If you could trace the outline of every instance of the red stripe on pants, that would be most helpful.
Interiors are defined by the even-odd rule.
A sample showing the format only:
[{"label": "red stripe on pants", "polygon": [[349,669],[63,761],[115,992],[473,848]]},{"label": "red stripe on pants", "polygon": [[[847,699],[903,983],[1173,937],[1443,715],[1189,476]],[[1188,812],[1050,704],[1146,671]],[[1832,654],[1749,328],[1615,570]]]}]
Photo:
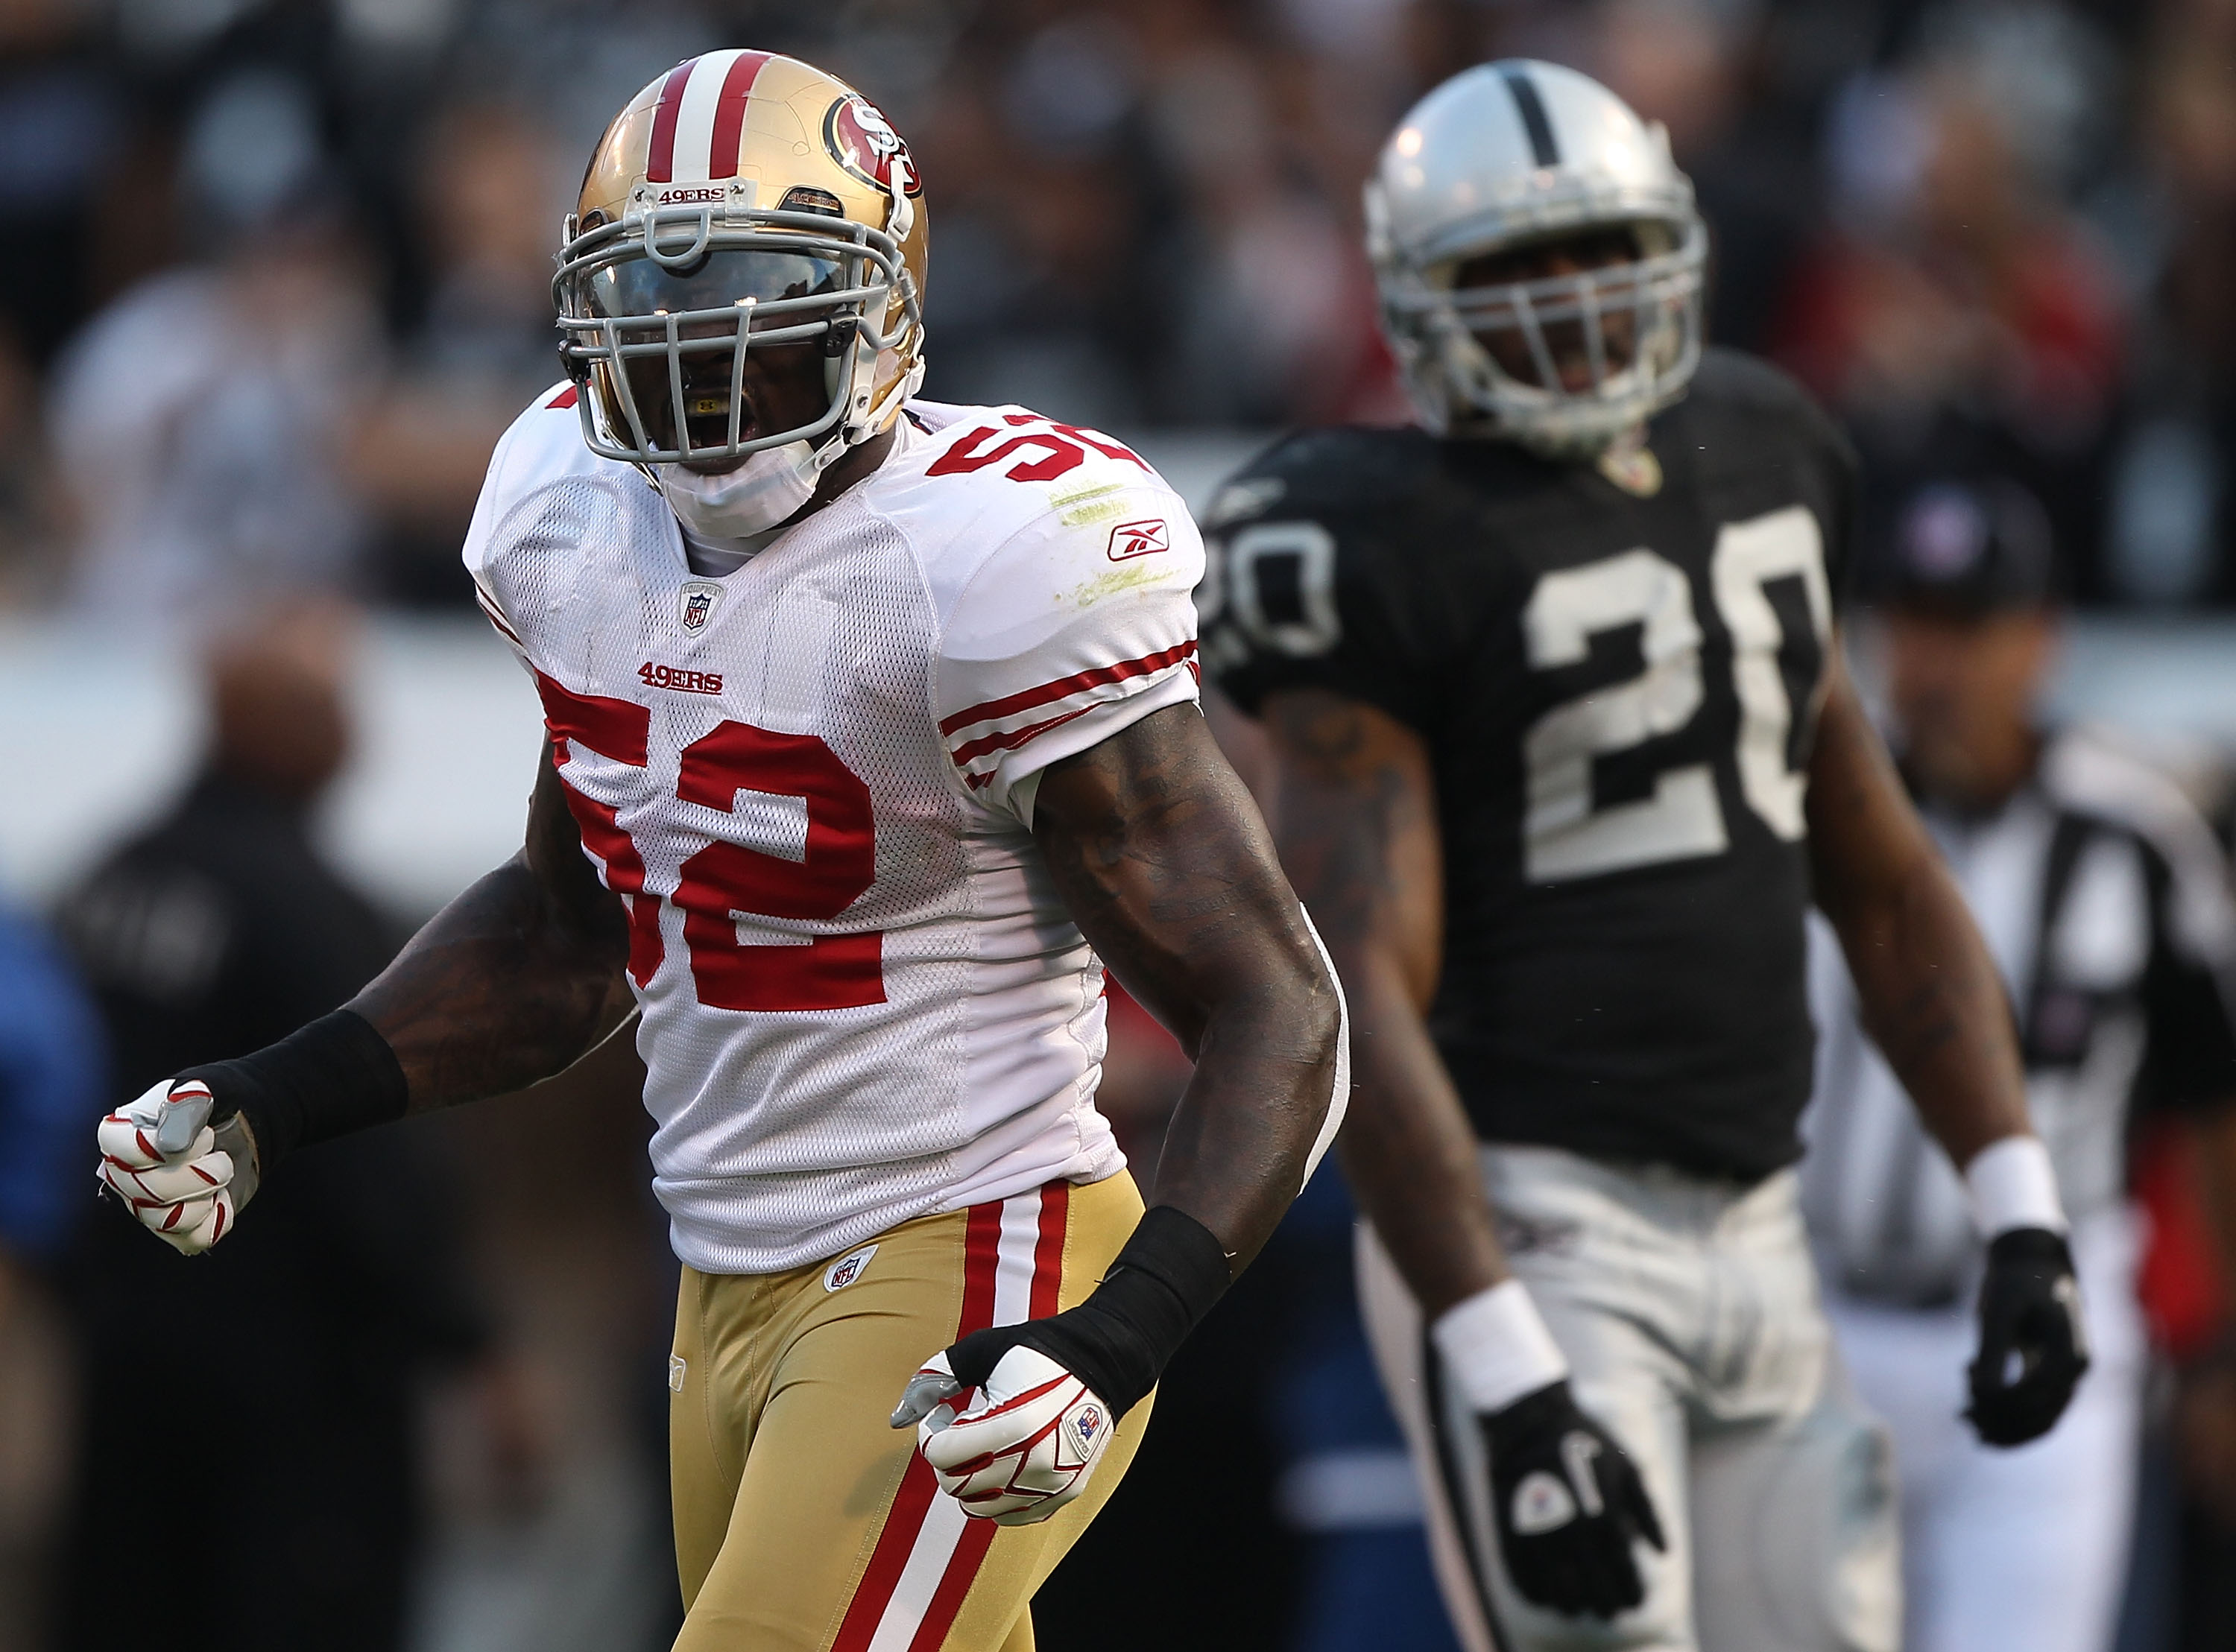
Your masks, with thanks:
[{"label": "red stripe on pants", "polygon": [[[936,1476],[921,1454],[913,1452],[868,1565],[832,1644],[832,1652],[866,1652],[901,1578],[937,1488]],[[996,1202],[970,1207],[966,1216],[963,1291],[957,1338],[991,1325],[1002,1225],[1002,1203]],[[990,1522],[971,1521],[967,1524],[924,1622],[928,1625],[937,1619],[957,1562],[970,1556],[962,1588],[965,1593],[995,1531]]]},{"label": "red stripe on pants", "polygon": [[[924,1618],[910,1643],[908,1652],[936,1652],[955,1620],[997,1531],[993,1521],[972,1520],[965,1530],[937,1588]],[[1058,1309],[1068,1206],[1069,1184],[1058,1181],[1042,1187],[1028,1317],[1042,1319]]]},{"label": "red stripe on pants", "polygon": [[1069,1183],[1056,1181],[1043,1187],[1029,1316],[1036,1319],[1052,1316],[1059,1311],[1062,1259],[1067,1229]]}]

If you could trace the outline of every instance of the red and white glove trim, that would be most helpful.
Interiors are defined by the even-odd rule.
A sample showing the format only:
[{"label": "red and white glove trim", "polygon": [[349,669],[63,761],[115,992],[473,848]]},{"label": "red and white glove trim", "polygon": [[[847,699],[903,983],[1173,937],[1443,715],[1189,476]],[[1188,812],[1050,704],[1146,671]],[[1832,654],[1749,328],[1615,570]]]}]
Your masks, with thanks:
[{"label": "red and white glove trim", "polygon": [[[932,1407],[917,1424],[918,1449],[934,1471],[941,1490],[957,1499],[967,1514],[1009,1526],[1043,1522],[1081,1495],[1115,1432],[1111,1407],[1070,1371],[1037,1350],[1020,1346],[1007,1352],[991,1371],[978,1406],[957,1410],[971,1395],[961,1390]],[[922,1367],[911,1386],[928,1379],[955,1383],[943,1352]]]},{"label": "red and white glove trim", "polygon": [[234,1187],[238,1168],[233,1154],[217,1145],[217,1134],[207,1122],[213,1103],[208,1088],[199,1081],[165,1082],[157,1083],[132,1103],[104,1118],[96,1131],[101,1158],[96,1175],[142,1224],[184,1255],[200,1255],[232,1229],[237,1211]]}]

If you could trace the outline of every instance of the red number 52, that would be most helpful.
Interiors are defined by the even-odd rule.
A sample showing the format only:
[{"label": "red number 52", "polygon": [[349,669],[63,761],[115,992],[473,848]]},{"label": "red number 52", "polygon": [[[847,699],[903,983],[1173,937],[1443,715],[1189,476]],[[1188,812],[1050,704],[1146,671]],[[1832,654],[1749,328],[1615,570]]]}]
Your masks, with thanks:
[{"label": "red number 52", "polygon": [[[698,999],[710,1007],[761,1012],[831,1010],[884,1003],[880,930],[817,937],[800,944],[741,944],[736,935],[735,916],[832,920],[871,887],[875,875],[874,821],[869,790],[816,735],[780,734],[727,719],[683,750],[677,791],[681,800],[731,813],[740,790],[802,799],[808,815],[805,858],[798,862],[717,839],[685,860],[673,902],[684,912],[684,934]],[[630,974],[641,987],[663,960],[659,896],[646,894],[641,856],[609,809],[569,785],[567,799],[608,888],[623,895],[630,911]],[[626,765],[646,764],[649,709],[620,698],[575,694],[539,672],[538,685],[553,741],[555,765],[566,764],[568,741]]]}]

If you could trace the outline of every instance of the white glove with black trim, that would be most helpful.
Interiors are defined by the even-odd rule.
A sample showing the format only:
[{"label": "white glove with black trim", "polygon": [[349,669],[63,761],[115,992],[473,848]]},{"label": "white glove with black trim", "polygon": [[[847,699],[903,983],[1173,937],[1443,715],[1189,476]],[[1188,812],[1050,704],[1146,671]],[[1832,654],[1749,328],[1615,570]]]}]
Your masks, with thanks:
[{"label": "white glove with black trim", "polygon": [[102,1120],[96,1133],[102,1158],[96,1175],[142,1224],[183,1255],[200,1255],[229,1232],[257,1188],[258,1164],[254,1139],[237,1112],[213,1129],[208,1121],[214,1102],[207,1085],[198,1080],[164,1080]]},{"label": "white glove with black trim", "polygon": [[957,1410],[972,1391],[953,1374],[946,1352],[936,1355],[912,1377],[891,1420],[895,1428],[917,1426],[919,1451],[935,1472],[940,1489],[956,1498],[967,1514],[1003,1525],[1033,1524],[1047,1519],[1082,1494],[1113,1432],[1115,1421],[1110,1406],[1071,1371],[1034,1347],[1018,1345],[1003,1354],[983,1380],[982,1404]]}]

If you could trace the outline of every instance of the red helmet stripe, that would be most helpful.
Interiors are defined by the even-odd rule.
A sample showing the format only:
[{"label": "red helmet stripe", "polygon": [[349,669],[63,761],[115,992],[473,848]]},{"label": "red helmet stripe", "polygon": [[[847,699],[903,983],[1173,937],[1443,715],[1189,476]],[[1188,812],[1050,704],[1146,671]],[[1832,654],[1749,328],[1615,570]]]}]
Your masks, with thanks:
[{"label": "red helmet stripe", "polygon": [[684,93],[698,59],[690,59],[676,66],[664,82],[658,102],[648,162],[648,180],[655,182],[668,182],[673,174],[674,140]]},{"label": "red helmet stripe", "polygon": [[742,50],[731,65],[724,81],[711,135],[707,174],[710,179],[735,177],[737,172],[742,130],[747,99],[760,68],[768,61],[770,53]]}]

